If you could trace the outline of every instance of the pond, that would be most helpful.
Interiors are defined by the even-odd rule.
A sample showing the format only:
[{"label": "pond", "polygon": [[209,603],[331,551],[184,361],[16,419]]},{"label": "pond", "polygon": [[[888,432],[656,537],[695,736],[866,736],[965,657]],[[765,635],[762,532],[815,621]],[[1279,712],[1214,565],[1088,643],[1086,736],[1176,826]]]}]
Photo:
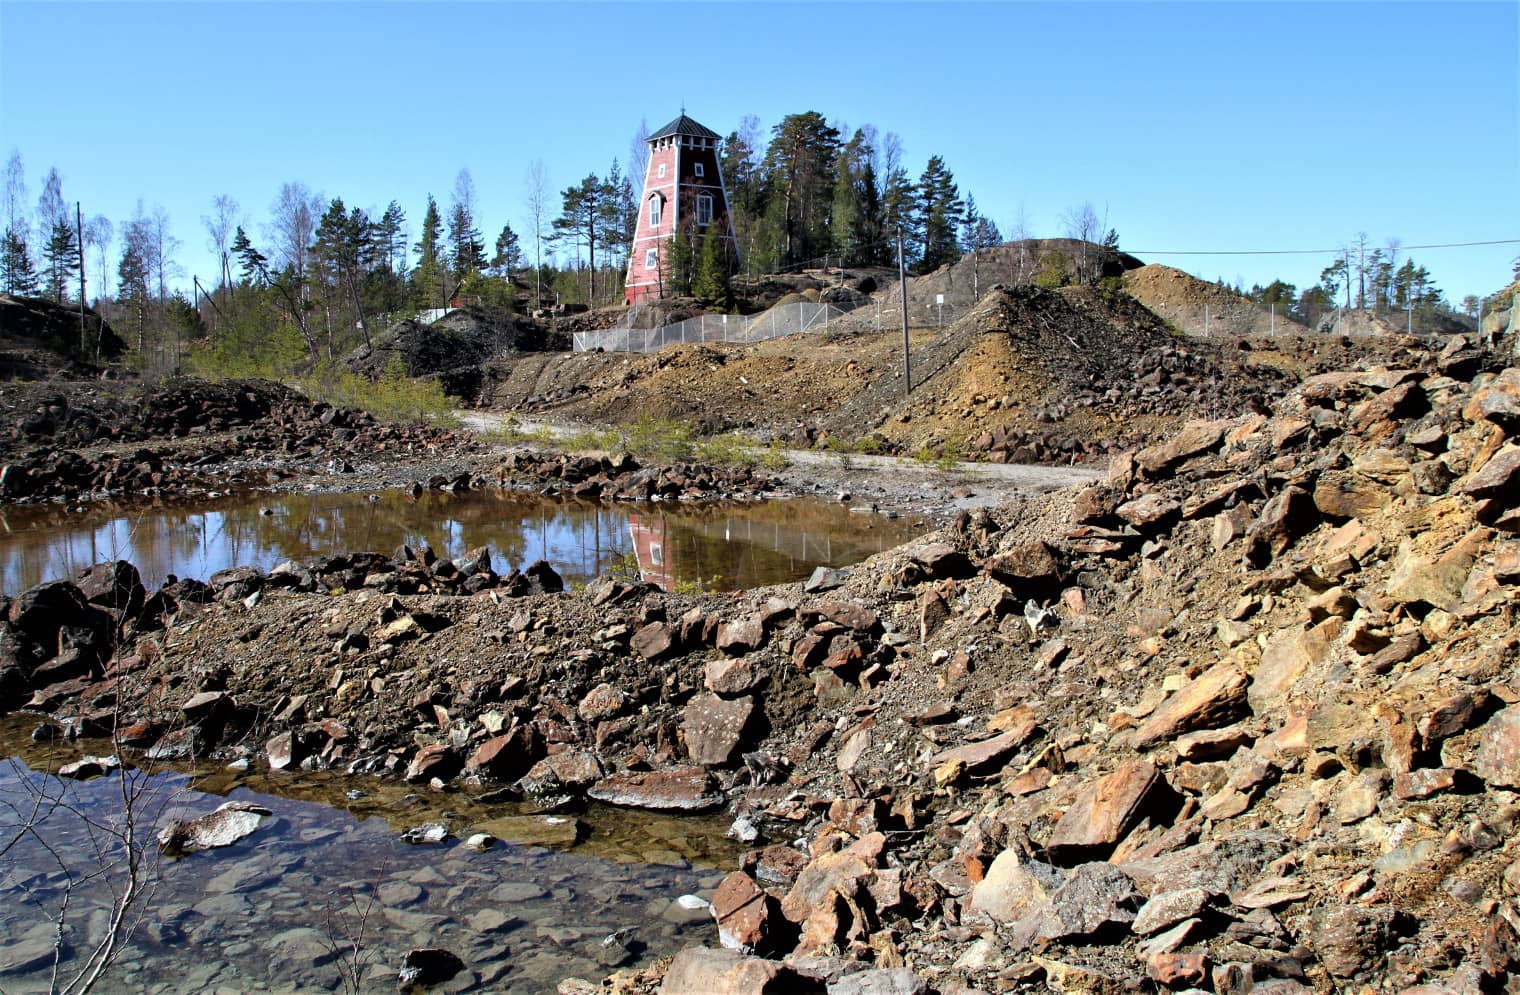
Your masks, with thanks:
[{"label": "pond", "polygon": [[[728,822],[715,817],[659,817],[602,807],[579,814],[580,843],[556,849],[504,840],[484,852],[463,845],[473,826],[517,812],[513,805],[491,805],[461,792],[436,794],[391,781],[207,769],[116,773],[79,783],[47,773],[81,752],[110,753],[110,742],[64,747],[40,747],[25,738],[31,724],[15,716],[0,723],[0,798],[0,986],[6,992],[47,990],[55,949],[61,949],[60,978],[74,976],[109,929],[113,898],[127,881],[119,841],[111,836],[129,810],[139,822],[141,897],[124,922],[131,928],[97,990],[111,992],[394,990],[404,957],[413,948],[444,948],[466,965],[442,990],[551,991],[566,976],[599,979],[617,966],[642,963],[689,945],[716,942],[711,916],[692,896],[709,899],[739,851],[722,837]],[[210,812],[227,800],[252,802],[271,812],[250,836],[226,848],[196,852],[175,860],[159,856],[153,832],[169,820]],[[436,820],[455,835],[441,843],[413,845],[401,840],[403,830]],[[8,847],[28,820],[39,828]]]},{"label": "pond", "polygon": [[402,544],[429,544],[439,556],[456,557],[475,547],[490,547],[498,573],[545,558],[567,582],[587,581],[613,568],[638,569],[643,578],[668,589],[733,590],[803,579],[817,566],[844,566],[903,543],[922,531],[923,523],[855,512],[838,504],[812,501],[604,504],[509,491],[489,490],[458,493],[263,493],[134,504],[106,502],[75,508],[58,505],[0,506],[0,593],[14,594],[46,580],[68,578],[94,563],[121,558],[134,564],[151,590],[170,575],[204,580],[229,566],[255,566],[265,570],[287,560],[352,551],[392,552]]}]

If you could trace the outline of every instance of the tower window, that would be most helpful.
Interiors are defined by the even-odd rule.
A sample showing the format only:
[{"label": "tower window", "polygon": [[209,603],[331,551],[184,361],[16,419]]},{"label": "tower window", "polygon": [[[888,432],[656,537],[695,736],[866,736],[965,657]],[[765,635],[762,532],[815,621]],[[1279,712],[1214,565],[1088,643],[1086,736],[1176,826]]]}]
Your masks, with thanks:
[{"label": "tower window", "polygon": [[702,178],[704,175],[704,164],[700,163],[693,163],[694,175],[698,178]]},{"label": "tower window", "polygon": [[697,195],[696,202],[696,223],[700,226],[706,226],[712,222],[713,202],[711,195],[706,193]]},{"label": "tower window", "polygon": [[649,222],[651,227],[657,227],[661,224],[662,204],[662,198],[656,194],[649,199]]},{"label": "tower window", "polygon": [[658,265],[658,254],[656,249],[651,248],[646,251],[645,262],[645,269],[651,271],[656,269]]},{"label": "tower window", "polygon": [[658,173],[657,171],[658,178],[663,179],[666,175],[666,164],[662,163],[658,167]]}]

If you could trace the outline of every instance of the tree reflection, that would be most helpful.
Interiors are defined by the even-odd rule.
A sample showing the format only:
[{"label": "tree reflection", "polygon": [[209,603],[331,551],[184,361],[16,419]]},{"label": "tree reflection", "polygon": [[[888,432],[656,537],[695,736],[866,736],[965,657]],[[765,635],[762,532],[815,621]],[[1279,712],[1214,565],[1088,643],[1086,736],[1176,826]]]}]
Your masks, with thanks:
[{"label": "tree reflection", "polygon": [[169,575],[204,579],[226,567],[247,565],[266,570],[282,562],[352,551],[393,552],[399,545],[429,545],[439,557],[459,558],[478,547],[488,547],[500,574],[544,558],[568,581],[585,581],[606,572],[633,549],[638,528],[659,531],[662,564],[643,564],[647,578],[668,587],[683,583],[718,589],[737,589],[802,578],[818,565],[842,566],[903,542],[917,532],[912,524],[850,513],[838,505],[819,502],[603,504],[513,491],[426,492],[418,496],[393,490],[372,495],[356,493],[244,494],[211,499],[103,502],[77,509],[54,505],[0,508],[0,585],[11,595],[45,580],[69,577],[97,562],[121,558],[136,564],[146,584],[158,585]]}]

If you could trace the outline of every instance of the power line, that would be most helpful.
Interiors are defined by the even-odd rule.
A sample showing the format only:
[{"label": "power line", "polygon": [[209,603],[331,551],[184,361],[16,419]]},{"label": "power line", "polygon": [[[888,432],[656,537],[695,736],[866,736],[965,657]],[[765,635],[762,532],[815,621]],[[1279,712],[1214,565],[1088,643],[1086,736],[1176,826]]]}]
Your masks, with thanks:
[{"label": "power line", "polygon": [[[1345,252],[1347,246],[1338,246],[1333,248],[1315,249],[1260,250],[1156,250],[1123,248],[1122,251],[1135,256],[1154,255],[1199,255],[1204,256],[1231,255],[1320,255]],[[1520,239],[1477,241],[1400,246],[1401,251],[1408,250],[1423,250],[1483,246],[1520,244]]]}]

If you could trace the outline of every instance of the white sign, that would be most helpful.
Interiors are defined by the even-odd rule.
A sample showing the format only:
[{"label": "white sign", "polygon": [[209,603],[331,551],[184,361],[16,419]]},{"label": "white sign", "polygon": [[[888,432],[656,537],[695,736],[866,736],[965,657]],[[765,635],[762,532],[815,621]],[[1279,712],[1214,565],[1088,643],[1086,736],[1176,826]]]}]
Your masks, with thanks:
[{"label": "white sign", "polygon": [[936,305],[941,306],[944,304],[944,294],[936,294]]}]

